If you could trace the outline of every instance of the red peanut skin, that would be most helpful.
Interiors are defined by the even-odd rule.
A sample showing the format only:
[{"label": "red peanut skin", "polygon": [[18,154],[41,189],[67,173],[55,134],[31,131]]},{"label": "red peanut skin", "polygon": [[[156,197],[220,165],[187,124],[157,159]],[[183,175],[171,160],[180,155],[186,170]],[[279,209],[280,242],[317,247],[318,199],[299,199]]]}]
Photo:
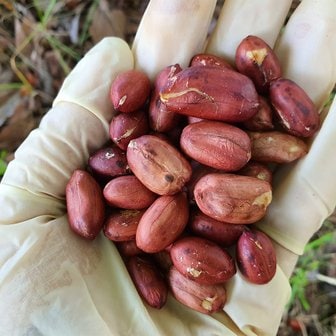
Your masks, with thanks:
[{"label": "red peanut skin", "polygon": [[155,253],[163,250],[176,240],[178,236],[182,233],[187,224],[189,217],[189,213],[187,197],[184,193],[180,193],[170,196],[171,195],[162,196],[155,200],[153,204],[149,207],[143,215],[139,223],[136,234],[136,242],[138,247],[142,250],[148,253]]},{"label": "red peanut skin", "polygon": [[104,233],[107,238],[113,241],[127,241],[135,239],[137,228],[140,220],[145,211],[146,210],[128,210],[116,209],[110,213],[106,219],[104,229]]},{"label": "red peanut skin", "polygon": [[258,230],[248,230],[241,235],[236,246],[236,254],[237,264],[240,271],[249,282],[256,284],[266,284],[273,278],[276,272],[276,253],[270,238],[264,233]]},{"label": "red peanut skin", "polygon": [[226,302],[226,291],[223,285],[201,285],[196,282],[185,277],[173,266],[170,270],[168,277],[169,286],[174,297],[178,301],[186,306],[195,310],[201,313],[208,315],[222,310]]},{"label": "red peanut skin", "polygon": [[160,269],[164,274],[167,274],[172,266],[173,264],[170,256],[170,252],[166,250],[164,250],[153,254],[153,257],[156,263]]},{"label": "red peanut skin", "polygon": [[252,149],[252,159],[256,161],[267,163],[289,163],[298,159],[306,155],[308,151],[308,147],[306,143],[300,138],[283,132],[275,131],[271,131],[267,132],[248,132],[251,139]]},{"label": "red peanut skin", "polygon": [[225,250],[215,243],[206,239],[198,237],[186,237],[176,241],[173,245],[170,251],[171,258],[174,265],[179,272],[188,278],[200,284],[211,285],[223,283],[233,277],[236,272],[236,268],[233,258]]},{"label": "red peanut skin", "polygon": [[239,122],[244,121],[250,118],[257,112],[259,104],[258,96],[253,83],[248,77],[234,71],[228,69],[211,66],[196,66],[184,69],[175,76],[175,80],[167,85],[162,91],[160,95],[161,101],[167,106],[168,110],[185,115],[200,118],[230,122]]},{"label": "red peanut skin", "polygon": [[136,244],[135,239],[132,239],[132,240],[116,242],[116,246],[120,254],[123,258],[129,258],[129,257],[138,255],[143,253],[143,251],[138,248]]},{"label": "red peanut skin", "polygon": [[265,165],[267,164],[263,164],[259,162],[249,161],[242,169],[237,172],[237,174],[239,174],[247,176],[255,177],[268,182],[271,184],[272,183],[273,175],[272,171]]},{"label": "red peanut skin", "polygon": [[264,97],[260,96],[259,97],[260,107],[256,114],[250,119],[244,122],[243,125],[245,128],[251,131],[269,131],[274,129],[273,116],[273,111],[269,102]]},{"label": "red peanut skin", "polygon": [[279,59],[270,46],[263,40],[257,36],[249,35],[241,41],[236,50],[235,63],[238,70],[240,72],[252,79],[259,93],[264,94],[268,92],[271,81],[272,81],[280,77],[282,73]]},{"label": "red peanut skin", "polygon": [[254,177],[233,174],[217,173],[212,173],[204,176],[198,181],[194,189],[195,202],[203,213],[216,220],[234,224],[249,224],[254,223],[262,218],[265,214],[268,206],[271,200],[271,185],[267,182]]},{"label": "red peanut skin", "polygon": [[233,224],[218,221],[204,214],[200,210],[195,210],[192,214],[189,222],[189,226],[192,232],[196,235],[214,242],[224,247],[228,247],[234,245],[237,241],[245,229],[245,225]]},{"label": "red peanut skin", "polygon": [[190,66],[214,66],[222,68],[226,68],[232,70],[234,70],[230,63],[223,58],[221,57],[210,54],[206,54],[202,53],[204,54],[198,54],[193,57],[191,61]]},{"label": "red peanut skin", "polygon": [[132,175],[125,176],[121,176],[113,178],[110,182],[107,183],[103,190],[104,197],[109,205],[115,207],[126,209],[143,209],[149,207],[154,201],[157,197],[157,195],[144,186],[136,176]]},{"label": "red peanut skin", "polygon": [[126,113],[134,112],[142,107],[145,103],[149,96],[151,87],[149,78],[147,76],[144,72],[137,70],[128,70],[118,75],[112,83],[110,91],[110,96],[114,109],[121,112]]},{"label": "red peanut skin", "polygon": [[175,113],[167,110],[166,106],[161,102],[160,97],[160,92],[163,87],[172,80],[173,80],[175,75],[183,69],[177,64],[174,65],[170,66],[163,69],[157,76],[155,81],[154,88],[151,98],[149,108],[149,121],[151,129],[158,132],[167,132],[172,130],[178,124],[181,119],[181,115]]},{"label": "red peanut skin", "polygon": [[286,132],[299,137],[312,137],[318,130],[320,126],[320,119],[318,111],[313,102],[303,89],[293,81],[283,78],[279,78],[271,83],[269,92],[270,100],[282,125]]},{"label": "red peanut skin", "polygon": [[219,171],[211,167],[207,166],[201,164],[196,161],[192,161],[191,163],[192,169],[192,174],[190,179],[186,185],[187,189],[188,197],[191,204],[195,203],[194,194],[194,188],[199,179],[204,176],[210,173],[218,172]]},{"label": "red peanut skin", "polygon": [[155,88],[159,91],[161,91],[166,84],[167,86],[167,82],[174,80],[174,76],[182,70],[181,66],[179,64],[175,64],[166,67],[161,71],[158,74],[155,79]]},{"label": "red peanut skin", "polygon": [[149,131],[149,124],[147,114],[142,110],[138,110],[140,111],[132,112],[127,114],[121,113],[115,116],[110,123],[109,132],[111,140],[121,149],[124,151],[126,151],[129,142],[133,139],[145,134]]},{"label": "red peanut skin", "polygon": [[157,132],[168,132],[174,129],[178,124],[181,119],[181,115],[178,114],[167,109],[166,105],[164,105],[160,99],[159,92],[154,92],[150,102],[149,113],[149,120],[151,129]]},{"label": "red peanut skin", "polygon": [[158,309],[162,308],[166,302],[168,293],[168,287],[165,281],[162,277],[159,270],[155,265],[152,260],[144,256],[134,256],[129,259],[127,263],[127,268],[137,290],[139,294],[146,303],[152,307]]},{"label": "red peanut skin", "polygon": [[160,195],[171,195],[181,191],[186,182],[189,181],[191,174],[191,168],[189,163],[177,149],[165,140],[153,135],[145,135],[131,141],[127,149],[127,158],[129,166],[136,177],[150,190]]},{"label": "red peanut skin", "polygon": [[68,218],[70,227],[75,233],[84,238],[91,240],[95,239],[103,227],[105,216],[105,206],[102,191],[99,185],[95,180],[88,172],[79,169],[74,171],[66,187],[66,201],[68,214]]},{"label": "red peanut skin", "polygon": [[202,121],[205,119],[189,116],[188,116],[187,120],[188,124],[196,123],[197,122]]},{"label": "red peanut skin", "polygon": [[89,169],[93,174],[99,178],[108,179],[116,176],[125,175],[130,173],[129,167],[127,162],[126,153],[116,146],[109,146],[98,150],[91,155],[88,161],[88,165]]},{"label": "red peanut skin", "polygon": [[203,164],[213,168],[228,171],[236,171],[243,167],[251,158],[251,142],[247,133],[237,127],[222,122],[206,120],[190,124],[184,128],[180,138],[181,149],[191,158]]}]

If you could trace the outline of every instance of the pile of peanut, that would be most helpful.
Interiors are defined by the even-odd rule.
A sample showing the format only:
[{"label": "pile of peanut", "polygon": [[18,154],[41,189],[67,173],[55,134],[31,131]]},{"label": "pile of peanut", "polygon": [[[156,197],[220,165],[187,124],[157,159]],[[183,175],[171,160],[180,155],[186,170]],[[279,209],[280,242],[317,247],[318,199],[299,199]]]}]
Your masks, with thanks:
[{"label": "pile of peanut", "polygon": [[253,225],[263,218],[272,199],[272,174],[276,166],[297,160],[309,151],[304,138],[313,136],[319,128],[319,115],[313,103],[301,87],[289,79],[283,78],[279,61],[271,48],[257,36],[248,36],[238,45],[234,66],[218,56],[203,54],[194,55],[189,67],[183,69],[177,64],[168,66],[159,73],[152,88],[147,75],[136,69],[119,74],[111,85],[111,101],[117,114],[110,123],[110,142],[90,156],[86,170],[76,169],[67,185],[66,195],[69,223],[72,230],[84,238],[93,239],[101,232],[116,245],[140,295],[150,306],[160,308],[165,304],[169,290],[178,301],[200,312],[208,314],[221,310],[226,302],[225,284],[239,270],[248,281],[257,284],[265,284],[273,279],[276,269],[276,254],[270,238]]}]

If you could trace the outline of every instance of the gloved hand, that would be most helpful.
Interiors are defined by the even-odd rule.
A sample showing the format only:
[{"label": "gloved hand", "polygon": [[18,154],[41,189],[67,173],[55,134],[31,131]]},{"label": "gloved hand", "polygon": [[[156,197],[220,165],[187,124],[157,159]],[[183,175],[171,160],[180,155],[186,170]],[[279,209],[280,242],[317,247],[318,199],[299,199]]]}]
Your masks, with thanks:
[{"label": "gloved hand", "polygon": [[34,130],[16,152],[14,160],[10,163],[0,186],[0,317],[0,335],[63,335],[99,336],[114,335],[275,335],[290,292],[288,279],[305,244],[336,206],[336,182],[334,178],[334,169],[336,162],[336,133],[333,129],[336,122],[336,100],[332,105],[320,131],[312,143],[309,154],[295,165],[282,169],[276,177],[272,203],[265,218],[260,225],[274,240],[277,249],[278,265],[276,275],[270,283],[260,286],[247,283],[238,272],[228,284],[228,301],[222,312],[207,316],[186,308],[170,296],[164,309],[156,310],[146,306],[140,298],[114,245],[101,234],[92,243],[76,236],[68,227],[64,196],[66,183],[75,168],[85,167],[88,156],[108,140],[108,125],[114,114],[108,96],[111,83],[118,73],[135,67],[145,70],[152,79],[163,66],[176,63],[186,66],[193,55],[204,50],[232,59],[237,45],[248,34],[258,35],[274,47],[281,60],[285,76],[298,82],[306,91],[320,109],[336,83],[336,2],[332,0],[303,0],[280,36],[278,36],[291,4],[291,0],[226,0],[220,17],[211,37],[206,39],[216,1],[180,0],[152,0],[141,22],[132,50],[119,38],[106,38],[91,50],[78,64],[65,81],[51,109],[43,119],[38,129]]}]

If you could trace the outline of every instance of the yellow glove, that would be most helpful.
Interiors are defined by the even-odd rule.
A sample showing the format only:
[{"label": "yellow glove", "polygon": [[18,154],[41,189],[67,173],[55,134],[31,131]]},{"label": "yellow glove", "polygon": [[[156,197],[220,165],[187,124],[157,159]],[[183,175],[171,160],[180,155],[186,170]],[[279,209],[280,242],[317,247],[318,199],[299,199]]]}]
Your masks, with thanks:
[{"label": "yellow glove", "polygon": [[38,129],[34,130],[16,152],[0,185],[0,316],[0,335],[85,335],[134,335],[156,336],[185,335],[275,335],[290,292],[288,278],[305,244],[336,206],[336,183],[331,172],[336,163],[335,134],[332,130],[336,116],[336,101],[332,106],[319,133],[314,140],[309,154],[290,170],[283,169],[275,180],[274,198],[268,214],[260,225],[276,242],[278,262],[276,275],[269,284],[261,286],[249,284],[238,273],[228,284],[228,300],[223,312],[209,316],[198,313],[182,305],[170,296],[165,307],[160,310],[151,309],[140,299],[134,286],[114,245],[101,234],[92,243],[75,236],[68,226],[65,203],[65,186],[73,170],[85,166],[89,154],[104,144],[108,138],[108,126],[113,114],[108,95],[111,83],[117,74],[134,67],[143,69],[153,78],[160,69],[169,64],[178,63],[185,67],[193,55],[204,50],[231,58],[240,40],[250,33],[264,38],[272,47],[276,42],[276,49],[284,67],[285,74],[305,88],[320,108],[336,83],[336,2],[332,0],[304,0],[292,17],[282,35],[278,36],[292,1],[262,0],[250,1],[226,0],[216,28],[207,42],[207,34],[216,1],[212,0],[152,0],[141,22],[132,50],[119,38],[106,38],[90,51],[78,64],[65,81],[51,109],[43,119]]}]

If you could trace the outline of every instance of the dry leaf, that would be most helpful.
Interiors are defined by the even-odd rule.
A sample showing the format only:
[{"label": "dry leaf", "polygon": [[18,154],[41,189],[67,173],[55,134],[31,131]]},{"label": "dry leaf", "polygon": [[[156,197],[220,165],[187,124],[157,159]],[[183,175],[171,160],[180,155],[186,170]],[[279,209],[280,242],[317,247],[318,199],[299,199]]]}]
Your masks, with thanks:
[{"label": "dry leaf", "polygon": [[36,121],[29,107],[29,97],[21,97],[19,93],[15,92],[0,108],[1,123],[0,132],[0,149],[5,149],[8,151],[14,151],[22,142],[26,138],[30,131],[36,127],[37,125]]},{"label": "dry leaf", "polygon": [[123,11],[116,9],[110,10],[107,0],[101,0],[98,7],[94,14],[89,30],[92,39],[95,44],[99,42],[103,38],[109,36],[114,36],[124,38],[125,36],[126,21],[126,17]]},{"label": "dry leaf", "polygon": [[64,3],[65,7],[70,10],[74,10],[81,2],[81,0],[65,0]]},{"label": "dry leaf", "polygon": [[35,28],[36,22],[34,18],[30,12],[26,9],[24,9],[24,13],[20,18],[16,17],[15,20],[14,24],[15,32],[15,45],[17,49],[22,55],[29,56],[31,53],[33,49],[33,45],[31,43],[27,43],[29,38],[29,36],[33,31]]},{"label": "dry leaf", "polygon": [[8,94],[1,97],[0,104],[0,127],[4,125],[7,121],[14,113],[15,108],[21,99],[19,92],[17,92],[13,94]]}]

